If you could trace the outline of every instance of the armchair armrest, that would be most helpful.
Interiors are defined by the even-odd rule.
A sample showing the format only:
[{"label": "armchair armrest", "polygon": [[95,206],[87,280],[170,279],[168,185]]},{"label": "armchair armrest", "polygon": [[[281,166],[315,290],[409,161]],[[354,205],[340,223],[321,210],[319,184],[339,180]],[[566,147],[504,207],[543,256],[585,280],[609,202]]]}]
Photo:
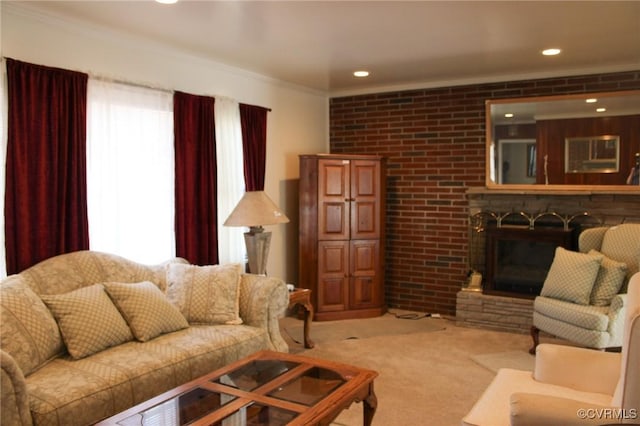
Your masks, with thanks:
[{"label": "armchair armrest", "polygon": [[610,318],[618,316],[623,307],[627,305],[627,293],[621,293],[614,296],[609,307],[608,315]]},{"label": "armchair armrest", "polygon": [[561,425],[566,426],[602,425],[606,423],[617,422],[615,416],[620,410],[616,410],[612,407],[603,406],[555,396],[526,393],[513,393],[510,398],[510,406],[511,426]]},{"label": "armchair armrest", "polygon": [[27,391],[25,378],[20,368],[12,356],[4,351],[0,350],[0,387],[1,391],[0,410],[0,424],[7,425],[32,425],[32,419],[29,407],[29,400]]},{"label": "armchair armrest", "polygon": [[614,296],[609,307],[607,314],[609,318],[609,322],[607,330],[610,336],[610,339],[608,347],[618,347],[622,346],[624,328],[624,324],[626,308],[628,304],[627,299],[627,294],[622,293]]},{"label": "armchair armrest", "polygon": [[600,393],[613,396],[620,374],[621,357],[620,353],[603,352],[590,349],[550,344],[540,344],[537,348],[533,377],[537,381],[566,387],[581,391]]},{"label": "armchair armrest", "polygon": [[289,302],[289,295],[287,287],[283,280],[277,278],[248,274],[243,274],[241,279],[240,288],[240,316],[245,324],[266,329],[268,331],[273,349],[282,352],[288,352],[288,345],[282,337],[280,333],[279,319],[283,316]]}]

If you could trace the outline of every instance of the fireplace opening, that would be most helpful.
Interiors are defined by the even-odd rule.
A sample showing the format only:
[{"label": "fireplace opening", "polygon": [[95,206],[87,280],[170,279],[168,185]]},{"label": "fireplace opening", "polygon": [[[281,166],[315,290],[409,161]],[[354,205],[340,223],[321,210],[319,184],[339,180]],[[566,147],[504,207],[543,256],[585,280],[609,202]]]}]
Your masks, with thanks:
[{"label": "fireplace opening", "polygon": [[556,247],[561,246],[570,250],[575,250],[575,229],[565,229],[561,226],[542,226],[531,229],[527,226],[513,225],[502,225],[500,228],[491,223],[487,229],[486,240],[486,278],[483,293],[490,294],[532,298],[540,294],[545,279],[554,257]]}]

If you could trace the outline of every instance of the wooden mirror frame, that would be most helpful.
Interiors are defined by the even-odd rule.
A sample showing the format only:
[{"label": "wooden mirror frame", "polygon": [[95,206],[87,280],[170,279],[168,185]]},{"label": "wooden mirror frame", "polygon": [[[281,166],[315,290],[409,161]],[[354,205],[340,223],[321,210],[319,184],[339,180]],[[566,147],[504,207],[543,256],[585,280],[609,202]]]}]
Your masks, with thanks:
[{"label": "wooden mirror frame", "polygon": [[[584,118],[625,115],[640,115],[640,90],[609,92],[523,98],[494,99],[485,101],[486,137],[485,166],[485,180],[487,189],[523,191],[556,191],[621,192],[640,192],[640,186],[622,184],[618,185],[583,185],[543,183],[529,184],[502,184],[492,181],[492,164],[494,160],[492,153],[492,148],[494,140],[494,117],[498,114],[503,112],[498,109],[507,107],[518,111],[517,115],[528,114],[528,118],[519,123],[536,123],[536,117],[545,116],[544,118]],[[584,106],[586,99],[596,98],[599,102],[612,105],[618,102],[622,103],[606,113],[596,113],[594,107],[592,113],[579,113],[568,109],[572,103]],[[622,158],[620,167],[622,173],[628,173],[632,160],[628,158]],[[640,132],[633,142],[634,146],[629,151],[640,152]],[[619,112],[617,108],[622,108],[622,104],[632,108]],[[552,108],[549,112],[541,110],[542,106]],[[564,147],[564,137],[561,142]]]}]

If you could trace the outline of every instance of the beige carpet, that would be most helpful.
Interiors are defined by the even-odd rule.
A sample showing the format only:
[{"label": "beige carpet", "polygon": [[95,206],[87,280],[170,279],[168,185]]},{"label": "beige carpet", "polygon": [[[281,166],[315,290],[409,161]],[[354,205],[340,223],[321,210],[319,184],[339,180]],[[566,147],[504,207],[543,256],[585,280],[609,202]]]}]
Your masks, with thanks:
[{"label": "beige carpet", "polygon": [[[320,344],[338,340],[359,339],[381,336],[431,332],[443,330],[446,325],[443,321],[426,317],[416,316],[416,319],[403,319],[391,314],[386,314],[380,317],[364,320],[348,320],[313,322],[312,327],[312,339],[315,343]],[[284,332],[295,342],[299,343],[303,341],[303,323],[300,321],[284,328]]]},{"label": "beige carpet", "polygon": [[[290,346],[290,352],[356,365],[375,370],[380,374],[374,383],[379,405],[372,424],[380,426],[407,426],[411,425],[458,426],[462,417],[466,414],[496,374],[492,370],[500,367],[499,363],[504,362],[506,367],[513,363],[510,354],[526,352],[531,344],[529,335],[459,327],[447,319],[429,319],[423,321],[436,322],[440,329],[435,331],[388,334],[356,339],[318,341],[314,331],[321,328],[321,322],[314,322],[311,327],[311,338],[317,341],[314,349],[306,349],[283,332]],[[362,404],[354,404],[334,421],[335,426],[362,426]],[[380,326],[381,321],[396,322],[391,328],[402,324],[413,330],[419,320],[402,320],[388,314],[377,319],[358,320],[361,326]],[[491,367],[486,367],[472,359],[478,355],[502,353],[502,361],[494,360]],[[282,329],[288,329],[301,325],[302,321],[292,317],[282,319]]]},{"label": "beige carpet", "polygon": [[522,370],[533,371],[535,361],[535,357],[528,353],[528,351],[518,350],[520,351],[512,351],[492,353],[473,355],[471,359],[484,367],[495,373],[501,368],[509,368]]}]

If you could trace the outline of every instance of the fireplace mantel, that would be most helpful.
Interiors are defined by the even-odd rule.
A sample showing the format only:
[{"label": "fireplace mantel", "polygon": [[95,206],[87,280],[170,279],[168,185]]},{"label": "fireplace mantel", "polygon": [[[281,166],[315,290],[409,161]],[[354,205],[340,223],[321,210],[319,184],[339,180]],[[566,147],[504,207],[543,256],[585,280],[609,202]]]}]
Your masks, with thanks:
[{"label": "fireplace mantel", "polygon": [[602,186],[598,187],[592,186],[543,185],[504,185],[500,187],[471,187],[467,189],[467,194],[519,195],[530,195],[577,196],[583,196],[603,194],[612,195],[621,195],[640,196],[640,186],[612,186],[608,187]]},{"label": "fireplace mantel", "polygon": [[564,216],[570,216],[586,212],[593,218],[603,225],[614,225],[627,222],[640,223],[640,190],[619,192],[613,191],[603,192],[599,190],[583,191],[568,190],[558,191],[506,189],[488,189],[484,187],[476,187],[467,189],[468,211],[470,217],[482,211],[490,211],[498,213],[515,212],[523,211],[532,214],[543,212],[555,212]]}]

